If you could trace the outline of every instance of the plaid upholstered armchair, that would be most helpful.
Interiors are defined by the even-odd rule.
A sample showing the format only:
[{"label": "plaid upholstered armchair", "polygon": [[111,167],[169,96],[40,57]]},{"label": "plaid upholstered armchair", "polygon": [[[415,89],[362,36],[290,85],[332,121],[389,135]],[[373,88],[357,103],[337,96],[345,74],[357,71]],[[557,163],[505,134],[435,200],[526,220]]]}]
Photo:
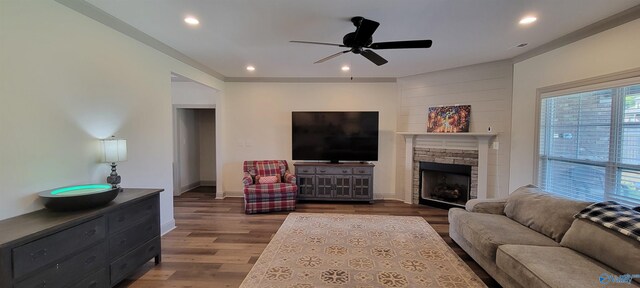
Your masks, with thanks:
[{"label": "plaid upholstered armchair", "polygon": [[250,214],[255,213],[277,211],[288,211],[295,210],[296,198],[297,193],[296,178],[289,170],[286,160],[261,160],[259,161],[245,161],[243,166],[244,176],[242,181],[244,186],[245,213]]}]

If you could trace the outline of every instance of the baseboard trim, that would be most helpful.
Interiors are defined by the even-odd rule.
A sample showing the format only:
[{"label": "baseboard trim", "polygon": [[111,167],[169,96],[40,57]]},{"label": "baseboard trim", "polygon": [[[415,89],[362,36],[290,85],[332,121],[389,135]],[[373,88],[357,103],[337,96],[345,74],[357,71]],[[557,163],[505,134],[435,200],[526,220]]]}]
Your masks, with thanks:
[{"label": "baseboard trim", "polygon": [[216,183],[216,181],[214,180],[210,181],[212,180],[206,180],[204,181],[200,181],[200,186],[217,186]]},{"label": "baseboard trim", "polygon": [[244,193],[240,191],[228,191],[223,193],[223,199],[228,197],[233,198],[239,197],[243,198],[244,197]]},{"label": "baseboard trim", "polygon": [[187,185],[180,188],[180,194],[187,192],[196,188],[200,186],[201,186],[201,181],[198,181]]},{"label": "baseboard trim", "polygon": [[161,236],[163,236],[176,228],[176,224],[175,219],[171,219],[171,220],[161,225]]}]

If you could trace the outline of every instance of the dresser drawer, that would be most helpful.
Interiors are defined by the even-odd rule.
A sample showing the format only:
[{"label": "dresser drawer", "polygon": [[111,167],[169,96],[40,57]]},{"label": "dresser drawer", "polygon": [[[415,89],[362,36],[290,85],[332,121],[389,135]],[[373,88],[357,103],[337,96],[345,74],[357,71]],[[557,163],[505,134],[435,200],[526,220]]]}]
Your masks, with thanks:
[{"label": "dresser drawer", "polygon": [[14,277],[18,278],[39,268],[54,262],[63,257],[75,253],[100,241],[105,238],[105,221],[104,217],[95,219],[57,233],[18,247],[13,249],[12,252],[14,262]]},{"label": "dresser drawer", "polygon": [[304,166],[300,167],[296,167],[296,175],[299,174],[315,174],[316,170],[316,167],[310,166]]},{"label": "dresser drawer", "polygon": [[144,244],[126,255],[111,263],[110,268],[110,278],[112,286],[119,282],[153,257],[160,254],[161,247],[160,238],[157,237]]},{"label": "dresser drawer", "polygon": [[106,260],[106,248],[103,242],[84,251],[66,260],[52,263],[43,270],[34,275],[29,276],[24,280],[14,286],[17,288],[64,287],[79,280],[84,276],[104,265]]},{"label": "dresser drawer", "polygon": [[352,174],[352,168],[350,167],[317,167],[316,172],[318,174],[330,174],[334,175],[347,174]]},{"label": "dresser drawer", "polygon": [[152,198],[144,200],[140,202],[127,207],[115,212],[108,214],[108,224],[109,232],[112,233],[130,226],[136,223],[157,213],[158,207],[158,200],[157,196],[152,197]]},{"label": "dresser drawer", "polygon": [[106,288],[110,287],[109,282],[108,273],[106,269],[102,269],[93,273],[89,276],[83,279],[79,282],[73,285],[69,286],[69,288]]},{"label": "dresser drawer", "polygon": [[357,168],[353,168],[353,173],[356,174],[360,174],[369,175],[373,174],[373,168],[371,167],[355,167]]},{"label": "dresser drawer", "polygon": [[152,217],[110,237],[109,242],[109,250],[111,259],[119,257],[126,253],[130,250],[146,242],[159,234],[159,225],[157,215],[156,217]]}]

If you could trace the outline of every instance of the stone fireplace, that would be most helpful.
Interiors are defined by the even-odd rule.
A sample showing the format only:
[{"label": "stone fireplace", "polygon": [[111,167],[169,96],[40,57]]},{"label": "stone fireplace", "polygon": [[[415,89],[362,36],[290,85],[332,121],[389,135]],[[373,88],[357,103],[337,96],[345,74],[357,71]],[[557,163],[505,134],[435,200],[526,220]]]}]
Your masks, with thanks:
[{"label": "stone fireplace", "polygon": [[435,204],[442,203],[457,206],[464,206],[468,200],[477,198],[478,155],[477,151],[471,150],[428,148],[416,147],[414,150],[414,167],[412,184],[413,188],[412,199],[413,203],[428,204]]},{"label": "stone fireplace", "polygon": [[[406,203],[415,204],[431,201],[446,202],[456,206],[462,206],[470,199],[486,199],[488,176],[488,157],[489,143],[498,134],[494,133],[437,133],[415,132],[400,132],[405,138],[404,193]],[[438,185],[438,191],[434,190]]]}]

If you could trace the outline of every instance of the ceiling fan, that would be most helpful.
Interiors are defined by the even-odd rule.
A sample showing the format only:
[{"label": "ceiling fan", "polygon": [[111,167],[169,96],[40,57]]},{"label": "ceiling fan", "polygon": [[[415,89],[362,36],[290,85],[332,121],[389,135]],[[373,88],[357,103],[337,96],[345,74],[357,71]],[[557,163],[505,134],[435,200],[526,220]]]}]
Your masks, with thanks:
[{"label": "ceiling fan", "polygon": [[314,44],[342,47],[346,47],[350,49],[330,55],[315,62],[313,64],[322,63],[346,53],[351,52],[355,54],[360,54],[378,66],[386,64],[388,61],[370,49],[378,50],[379,49],[397,49],[420,48],[430,48],[432,45],[432,40],[414,40],[404,41],[382,42],[373,43],[372,36],[380,24],[378,22],[364,18],[360,16],[351,18],[351,22],[357,27],[356,31],[346,34],[343,38],[343,44],[338,44],[321,42],[305,41],[289,41],[293,43]]}]

